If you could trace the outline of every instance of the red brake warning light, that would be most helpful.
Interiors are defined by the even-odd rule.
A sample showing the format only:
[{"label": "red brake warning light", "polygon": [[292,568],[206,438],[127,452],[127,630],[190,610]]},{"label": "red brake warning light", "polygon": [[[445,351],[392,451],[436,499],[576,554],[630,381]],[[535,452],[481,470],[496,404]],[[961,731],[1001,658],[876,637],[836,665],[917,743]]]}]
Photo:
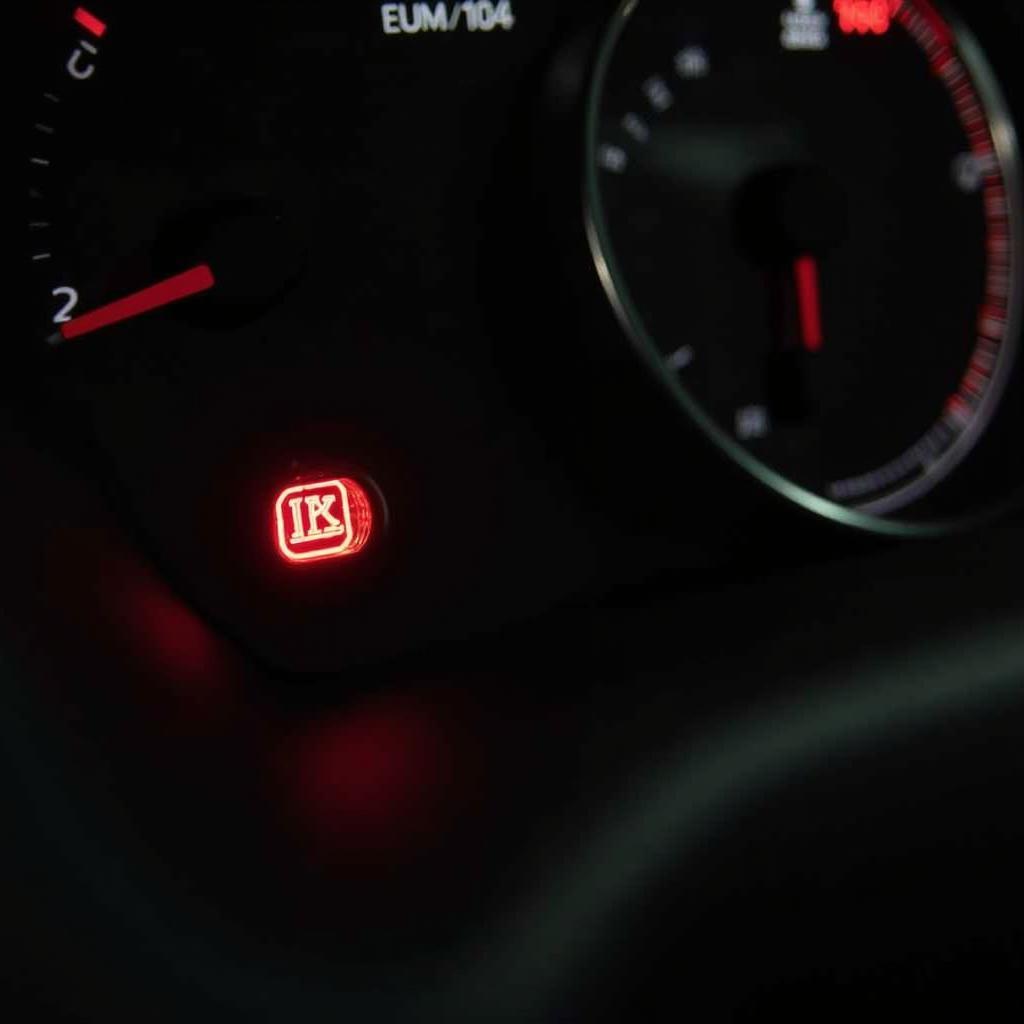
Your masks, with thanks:
[{"label": "red brake warning light", "polygon": [[371,502],[365,490],[352,479],[334,479],[286,488],[275,502],[275,527],[278,550],[286,561],[299,563],[351,556],[365,548],[371,537],[373,526],[373,511]]}]

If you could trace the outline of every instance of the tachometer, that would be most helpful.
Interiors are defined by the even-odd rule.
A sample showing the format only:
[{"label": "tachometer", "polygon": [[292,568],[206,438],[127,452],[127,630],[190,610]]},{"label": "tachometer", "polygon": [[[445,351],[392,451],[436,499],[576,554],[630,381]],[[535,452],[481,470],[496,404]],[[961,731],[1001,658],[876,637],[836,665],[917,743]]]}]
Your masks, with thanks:
[{"label": "tachometer", "polygon": [[692,417],[748,469],[801,503],[832,516],[851,509],[877,517],[903,512],[933,492],[970,454],[1001,406],[1021,333],[1022,285],[1019,265],[1022,237],[1019,155],[1013,125],[994,73],[971,33],[926,0],[793,0],[763,3],[629,0],[616,15],[599,56],[589,108],[587,191],[592,247],[607,291],[635,344]]}]

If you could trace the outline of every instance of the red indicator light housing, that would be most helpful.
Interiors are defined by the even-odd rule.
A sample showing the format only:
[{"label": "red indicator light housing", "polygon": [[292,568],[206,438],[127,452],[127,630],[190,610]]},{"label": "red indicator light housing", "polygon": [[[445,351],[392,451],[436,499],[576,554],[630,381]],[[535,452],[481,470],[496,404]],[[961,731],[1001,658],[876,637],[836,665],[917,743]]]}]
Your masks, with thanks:
[{"label": "red indicator light housing", "polygon": [[839,19],[839,27],[842,32],[849,35],[885,35],[889,30],[893,20],[902,5],[903,0],[834,0],[833,7]]},{"label": "red indicator light housing", "polygon": [[278,496],[275,505],[275,534],[279,552],[286,561],[293,563],[306,563],[351,556],[363,550],[369,542],[373,529],[373,508],[367,492],[354,480],[343,478],[289,487]]},{"label": "red indicator light housing", "polygon": [[74,20],[87,31],[98,38],[102,38],[107,31],[107,27],[105,23],[85,9],[80,7],[74,12]]}]

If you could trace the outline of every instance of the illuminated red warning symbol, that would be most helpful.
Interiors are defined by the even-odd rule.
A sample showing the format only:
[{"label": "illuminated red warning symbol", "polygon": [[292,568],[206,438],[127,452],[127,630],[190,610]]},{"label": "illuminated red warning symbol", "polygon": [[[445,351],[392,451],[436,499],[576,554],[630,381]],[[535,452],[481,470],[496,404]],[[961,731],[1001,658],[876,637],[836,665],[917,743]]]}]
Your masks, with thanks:
[{"label": "illuminated red warning symbol", "polygon": [[290,487],[279,495],[275,508],[275,519],[278,548],[284,558],[293,562],[305,562],[354,555],[368,544],[372,531],[373,515],[370,500],[361,486],[351,479],[335,479],[316,483]]},{"label": "illuminated red warning symbol", "polygon": [[885,35],[889,30],[893,20],[898,14],[903,5],[902,0],[834,0],[833,7],[839,18],[839,24],[842,32],[849,35],[857,34],[862,35]]}]

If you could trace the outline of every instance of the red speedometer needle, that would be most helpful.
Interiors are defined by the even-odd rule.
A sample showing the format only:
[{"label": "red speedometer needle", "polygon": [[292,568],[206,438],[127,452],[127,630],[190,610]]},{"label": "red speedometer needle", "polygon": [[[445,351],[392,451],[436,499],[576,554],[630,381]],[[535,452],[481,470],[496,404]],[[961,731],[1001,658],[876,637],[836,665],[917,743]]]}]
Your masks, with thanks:
[{"label": "red speedometer needle", "polygon": [[137,317],[162,307],[209,290],[214,286],[215,280],[210,267],[203,264],[128,296],[73,319],[61,327],[60,334],[64,340],[71,340],[129,319]]},{"label": "red speedometer needle", "polygon": [[795,261],[795,276],[798,298],[802,344],[808,352],[819,352],[824,344],[818,262],[813,256],[802,256]]}]

